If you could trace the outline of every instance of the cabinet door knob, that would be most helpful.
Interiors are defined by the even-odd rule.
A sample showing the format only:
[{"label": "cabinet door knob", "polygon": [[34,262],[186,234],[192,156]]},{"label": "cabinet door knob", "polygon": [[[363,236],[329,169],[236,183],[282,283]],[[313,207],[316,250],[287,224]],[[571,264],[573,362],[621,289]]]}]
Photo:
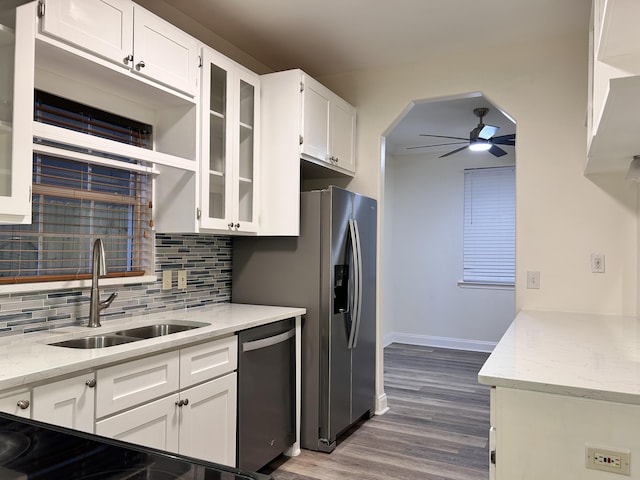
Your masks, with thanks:
[{"label": "cabinet door knob", "polygon": [[240,223],[236,223],[235,226],[236,229],[240,228]]},{"label": "cabinet door knob", "polygon": [[187,399],[186,398],[183,402],[183,405],[186,406],[189,404],[189,400]]},{"label": "cabinet door knob", "polygon": [[133,55],[129,54],[123,60],[124,64],[127,65],[130,63],[128,62],[133,62]]},{"label": "cabinet door knob", "polygon": [[181,407],[187,404],[188,404],[188,400],[178,400],[180,401],[176,401],[175,404],[176,406]]},{"label": "cabinet door knob", "polygon": [[20,400],[17,402],[17,406],[21,409],[26,409],[29,407],[30,403],[28,400]]},{"label": "cabinet door knob", "polygon": [[139,70],[145,67],[145,62],[143,61],[141,61],[136,64],[136,69]]},{"label": "cabinet door knob", "polygon": [[228,227],[231,229],[233,229],[234,225],[234,223],[232,222],[228,224]]},{"label": "cabinet door knob", "polygon": [[90,379],[85,382],[86,386],[90,388],[94,388],[96,386],[96,382],[95,378],[91,378],[93,379]]}]

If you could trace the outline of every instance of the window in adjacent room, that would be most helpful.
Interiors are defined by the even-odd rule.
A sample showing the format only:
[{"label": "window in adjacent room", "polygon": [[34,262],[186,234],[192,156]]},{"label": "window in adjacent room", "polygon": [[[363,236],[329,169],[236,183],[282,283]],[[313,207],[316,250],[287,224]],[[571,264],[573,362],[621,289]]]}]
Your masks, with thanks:
[{"label": "window in adjacent room", "polygon": [[[128,277],[145,275],[153,269],[153,237],[150,227],[151,216],[150,209],[152,179],[148,167],[132,159],[67,145],[61,142],[46,141],[34,146],[32,181],[32,223],[28,225],[0,225],[0,284],[86,279],[90,277],[92,244],[96,238],[102,238],[105,247],[108,277]],[[150,144],[151,127],[42,92],[36,92],[34,114],[36,121],[145,148]]]},{"label": "window in adjacent room", "polygon": [[499,285],[513,285],[515,281],[515,166],[466,169],[464,175],[464,220],[463,243],[463,283]]}]

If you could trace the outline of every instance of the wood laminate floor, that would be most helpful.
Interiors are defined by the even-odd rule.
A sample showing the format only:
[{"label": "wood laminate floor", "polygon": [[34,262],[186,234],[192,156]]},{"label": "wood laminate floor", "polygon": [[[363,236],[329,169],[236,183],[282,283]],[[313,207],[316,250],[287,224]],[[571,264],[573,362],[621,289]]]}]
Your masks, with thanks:
[{"label": "wood laminate floor", "polygon": [[331,454],[303,450],[301,455],[293,458],[281,457],[262,470],[271,474],[275,480],[349,480],[353,479],[382,480],[482,480],[488,477],[489,387],[477,384],[477,373],[488,356],[484,353],[397,344],[393,344],[384,349],[385,390],[390,410],[385,414],[362,422],[340,439],[336,448]]}]

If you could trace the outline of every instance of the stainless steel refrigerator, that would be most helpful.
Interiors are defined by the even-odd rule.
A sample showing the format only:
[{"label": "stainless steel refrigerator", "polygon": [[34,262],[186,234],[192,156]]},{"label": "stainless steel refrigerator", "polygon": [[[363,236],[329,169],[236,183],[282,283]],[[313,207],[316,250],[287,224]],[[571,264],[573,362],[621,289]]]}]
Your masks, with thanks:
[{"label": "stainless steel refrigerator", "polygon": [[301,446],[307,449],[331,452],[335,447],[337,437],[362,417],[373,415],[375,402],[376,314],[376,244],[377,206],[375,200],[333,186],[328,189],[301,193],[301,228],[299,237],[234,237],[233,245],[232,302],[304,307],[308,310],[302,328],[302,369]]}]

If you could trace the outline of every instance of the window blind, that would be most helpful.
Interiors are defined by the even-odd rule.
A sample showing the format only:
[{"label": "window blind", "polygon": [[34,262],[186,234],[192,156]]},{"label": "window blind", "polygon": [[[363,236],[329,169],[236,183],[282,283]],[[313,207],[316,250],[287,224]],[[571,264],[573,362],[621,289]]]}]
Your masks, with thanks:
[{"label": "window blind", "polygon": [[[151,232],[151,177],[138,163],[126,158],[111,156],[109,163],[105,164],[103,155],[93,163],[90,150],[81,151],[83,160],[76,160],[64,154],[64,145],[56,143],[52,153],[44,153],[34,147],[32,182],[32,225],[12,225],[0,226],[0,284],[83,279],[90,277],[93,241],[100,237],[104,242],[108,277],[143,276],[153,263],[153,236]],[[108,138],[118,137],[121,141],[140,146],[145,143],[138,134],[130,134],[140,130],[140,125],[132,121],[133,129],[127,129],[125,119],[95,110],[89,115],[74,103],[49,95],[36,95],[34,116],[37,120],[46,117],[49,123],[80,131],[91,129],[92,134]],[[56,155],[56,149],[62,154]]]},{"label": "window blind", "polygon": [[464,170],[464,218],[463,245],[464,283],[514,284],[515,278],[515,166]]}]

